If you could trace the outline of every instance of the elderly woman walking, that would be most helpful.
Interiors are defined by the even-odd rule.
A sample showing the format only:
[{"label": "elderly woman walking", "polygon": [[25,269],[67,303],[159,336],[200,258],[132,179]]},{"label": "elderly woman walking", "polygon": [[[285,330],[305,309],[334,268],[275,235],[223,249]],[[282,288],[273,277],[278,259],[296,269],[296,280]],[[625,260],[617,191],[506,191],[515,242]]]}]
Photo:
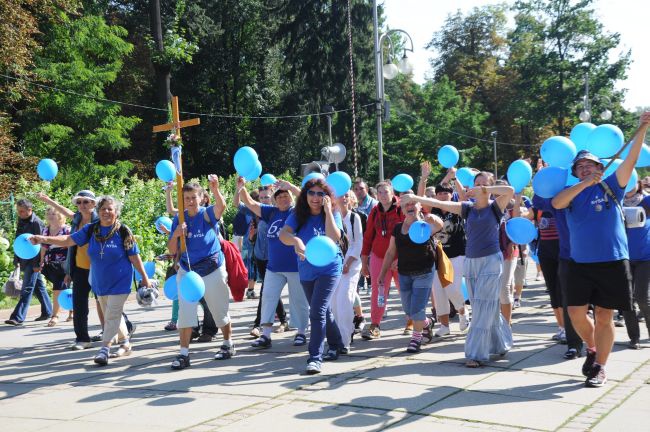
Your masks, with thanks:
[{"label": "elderly woman walking", "polygon": [[65,247],[75,246],[80,247],[88,245],[88,254],[93,270],[91,277],[91,284],[96,295],[104,316],[104,328],[101,349],[94,358],[94,362],[100,366],[107,365],[113,340],[116,335],[121,344],[115,357],[126,355],[131,351],[129,336],[122,314],[124,305],[132,288],[134,267],[142,276],[142,286],[150,287],[150,283],[139,254],[139,250],[132,233],[126,225],[122,224],[119,218],[121,212],[122,204],[112,196],[103,196],[98,200],[99,222],[88,224],[73,234],[60,236],[34,236],[29,239],[34,244],[48,244]]}]

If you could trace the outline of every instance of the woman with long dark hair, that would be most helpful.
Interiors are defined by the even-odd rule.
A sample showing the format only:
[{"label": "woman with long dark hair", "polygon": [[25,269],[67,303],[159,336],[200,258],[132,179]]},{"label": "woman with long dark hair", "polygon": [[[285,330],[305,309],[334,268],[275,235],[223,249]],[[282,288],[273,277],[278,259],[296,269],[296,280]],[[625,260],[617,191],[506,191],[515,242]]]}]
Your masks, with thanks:
[{"label": "woman with long dark hair", "polygon": [[[322,179],[314,179],[304,184],[293,212],[288,216],[279,238],[286,245],[293,246],[298,258],[298,270],[301,282],[310,306],[311,333],[309,343],[309,356],[306,374],[320,374],[322,360],[336,360],[343,345],[342,338],[331,311],[331,302],[334,291],[342,274],[342,255],[340,251],[333,262],[321,267],[314,266],[305,259],[305,245],[316,236],[326,236],[337,243],[342,239],[342,221],[339,213],[335,211],[336,201],[329,186]],[[323,357],[323,343],[326,335],[329,347],[327,353]]]}]

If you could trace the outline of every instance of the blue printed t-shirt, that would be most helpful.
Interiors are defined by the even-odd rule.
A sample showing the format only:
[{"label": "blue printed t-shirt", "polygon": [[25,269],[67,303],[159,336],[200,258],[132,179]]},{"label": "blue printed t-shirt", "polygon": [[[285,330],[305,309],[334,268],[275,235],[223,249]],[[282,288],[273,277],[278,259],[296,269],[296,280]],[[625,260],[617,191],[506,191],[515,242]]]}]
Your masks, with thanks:
[{"label": "blue printed t-shirt", "polygon": [[[134,273],[133,267],[128,257],[139,254],[139,250],[135,241],[132,248],[125,250],[123,244],[123,240],[117,231],[106,242],[101,243],[96,240],[92,232],[92,222],[70,236],[78,247],[89,244],[88,251],[92,269],[91,276],[91,284],[93,292],[99,296],[127,294],[131,292]],[[110,232],[111,227],[100,226],[100,236],[106,236]]]},{"label": "blue printed t-shirt", "polygon": [[[325,220],[322,215],[311,215],[307,221],[301,226],[299,231],[297,231],[298,225],[298,221],[294,210],[292,211],[284,224],[292,228],[305,245],[315,236],[326,235]],[[342,271],[342,256],[340,250],[337,257],[331,264],[321,267],[314,266],[306,260],[298,260],[298,269],[300,280],[308,281],[312,281],[321,276],[341,275]],[[342,231],[342,220],[340,215],[337,211],[334,215],[335,225]]]},{"label": "blue printed t-shirt", "polygon": [[492,201],[489,205],[484,208],[480,209],[475,208],[473,202],[462,202],[462,214],[466,219],[466,226],[465,231],[467,240],[465,254],[467,258],[479,258],[491,255],[500,252],[499,241],[499,231],[500,219],[497,219],[497,214],[502,217],[504,213],[499,207],[497,201]]},{"label": "blue printed t-shirt", "polygon": [[[601,185],[594,185],[585,189],[576,196],[567,209],[566,214],[570,237],[571,255],[572,259],[579,263],[591,263],[615,261],[629,258],[627,239],[624,226],[620,212],[612,197],[606,195]],[[622,201],[625,189],[620,187],[615,172],[603,180],[611,189],[617,200]]]},{"label": "blue printed t-shirt", "polygon": [[276,207],[269,205],[261,204],[261,219],[268,224],[267,236],[268,240],[268,254],[269,258],[267,266],[267,269],[274,272],[298,272],[298,266],[297,257],[293,247],[285,245],[280,241],[279,236],[280,232],[289,216],[292,212],[293,208],[283,211],[281,211]]},{"label": "blue printed t-shirt", "polygon": [[630,228],[626,230],[628,239],[630,261],[650,261],[650,239],[648,236],[650,233],[650,219],[647,219],[643,227],[635,228]]},{"label": "blue printed t-shirt", "polygon": [[257,223],[257,230],[256,239],[254,247],[254,256],[259,260],[268,261],[268,239],[267,235],[268,231],[268,224],[264,220],[260,219]]},{"label": "blue printed t-shirt", "polygon": [[[204,267],[207,261],[214,261],[214,269],[221,266],[224,260],[220,242],[216,232],[218,220],[214,216],[213,206],[206,207],[199,207],[197,214],[191,218],[186,210],[184,214],[187,227],[186,247],[187,253],[183,253],[180,260],[180,266],[186,271],[190,271],[190,267],[198,266],[192,270],[197,272],[202,276],[208,275],[199,271],[199,267]],[[179,224],[178,216],[174,216],[169,239]],[[205,220],[206,211],[211,222]],[[189,267],[188,264],[188,255],[189,257]]]}]

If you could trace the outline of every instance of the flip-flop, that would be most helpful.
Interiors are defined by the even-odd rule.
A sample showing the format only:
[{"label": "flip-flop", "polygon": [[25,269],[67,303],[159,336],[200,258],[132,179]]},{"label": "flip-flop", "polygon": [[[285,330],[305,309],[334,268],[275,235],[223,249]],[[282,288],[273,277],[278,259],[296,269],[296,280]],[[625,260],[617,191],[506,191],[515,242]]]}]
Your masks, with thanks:
[{"label": "flip-flop", "polygon": [[58,322],[58,316],[53,316],[47,324],[47,327],[55,327]]}]

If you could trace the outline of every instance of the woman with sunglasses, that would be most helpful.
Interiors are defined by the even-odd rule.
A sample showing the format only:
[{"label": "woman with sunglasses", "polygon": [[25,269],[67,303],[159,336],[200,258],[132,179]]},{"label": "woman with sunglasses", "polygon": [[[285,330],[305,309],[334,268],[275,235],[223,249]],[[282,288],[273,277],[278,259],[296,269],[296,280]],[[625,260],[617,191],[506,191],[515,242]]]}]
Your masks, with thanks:
[{"label": "woman with sunglasses", "polygon": [[[465,347],[466,367],[475,368],[488,361],[491,354],[505,355],[512,346],[512,332],[510,326],[500,313],[499,295],[501,274],[503,269],[503,258],[499,244],[499,226],[505,210],[514,194],[513,188],[509,186],[486,186],[480,184],[467,192],[467,197],[475,200],[462,202],[444,201],[415,196],[409,196],[403,199],[414,201],[449,212],[461,215],[466,222],[466,257],[464,263],[464,273],[472,307],[472,322],[466,340]],[[490,179],[489,175],[483,174],[481,178]]]},{"label": "woman with sunglasses", "polygon": [[[385,303],[378,304],[380,289],[378,277],[383,264],[384,257],[389,245],[392,232],[395,226],[404,221],[404,216],[400,208],[398,200],[394,194],[392,186],[389,182],[381,182],[376,185],[379,204],[373,208],[368,217],[361,254],[362,274],[371,279],[371,325],[363,329],[362,337],[367,340],[375,339],[380,337],[380,324],[386,308]],[[387,299],[392,279],[399,290],[399,280],[396,268],[391,266],[391,270],[387,272],[382,287],[382,297]],[[409,320],[405,329],[405,334],[409,334],[412,330],[412,324]]]},{"label": "woman with sunglasses", "polygon": [[[76,338],[70,349],[75,350],[81,350],[91,348],[92,344],[88,329],[88,300],[91,290],[89,279],[90,271],[90,259],[88,255],[88,244],[81,246],[74,245],[68,248],[68,253],[65,265],[65,273],[64,284],[69,285],[72,281],[73,297],[73,321]],[[51,206],[71,221],[70,233],[74,234],[88,224],[98,222],[99,217],[95,209],[96,205],[96,199],[94,193],[89,190],[80,190],[72,199],[73,204],[77,206],[77,211],[72,211],[53,200],[44,193],[38,193],[37,198]],[[99,315],[102,309],[97,308]]]},{"label": "woman with sunglasses", "polygon": [[[305,246],[314,236],[325,235],[337,244],[342,238],[342,224],[340,213],[335,212],[336,202],[328,185],[322,179],[312,179],[303,186],[295,208],[286,221],[279,238],[285,245],[293,246],[298,258],[298,270],[301,282],[310,306],[311,333],[309,343],[309,356],[306,374],[320,374],[322,360],[336,360],[343,345],[341,335],[331,312],[331,301],[342,272],[342,255],[340,251],[333,262],[322,267],[314,266],[305,259]],[[323,357],[323,344],[326,334],[329,346],[327,354]]]}]

